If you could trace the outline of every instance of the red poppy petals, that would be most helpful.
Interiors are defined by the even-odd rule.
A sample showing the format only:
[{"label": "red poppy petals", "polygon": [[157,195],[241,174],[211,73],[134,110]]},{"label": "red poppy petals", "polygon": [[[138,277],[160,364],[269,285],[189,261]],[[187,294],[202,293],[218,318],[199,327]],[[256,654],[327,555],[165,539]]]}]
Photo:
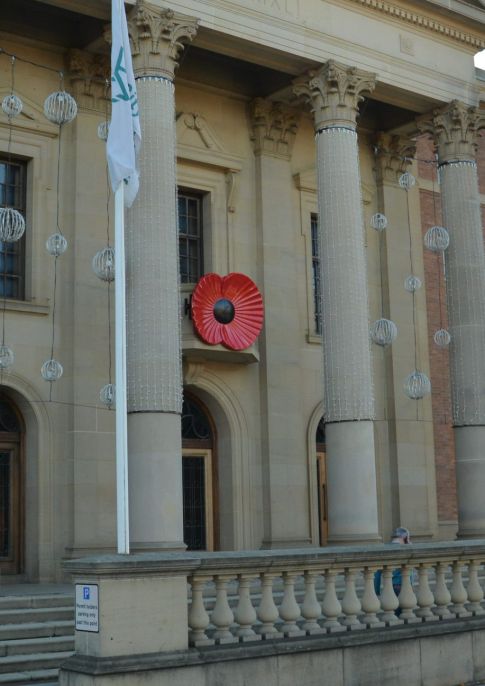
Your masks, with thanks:
[{"label": "red poppy petals", "polygon": [[[242,273],[232,273],[224,277],[214,274],[208,274],[201,278],[193,292],[192,301],[192,317],[195,329],[204,342],[211,344],[221,343],[234,350],[242,350],[250,346],[257,338],[262,328],[264,312],[262,297],[254,282]],[[232,320],[227,322],[217,321],[214,311],[214,306],[221,299],[227,299],[234,307],[234,316]]]}]

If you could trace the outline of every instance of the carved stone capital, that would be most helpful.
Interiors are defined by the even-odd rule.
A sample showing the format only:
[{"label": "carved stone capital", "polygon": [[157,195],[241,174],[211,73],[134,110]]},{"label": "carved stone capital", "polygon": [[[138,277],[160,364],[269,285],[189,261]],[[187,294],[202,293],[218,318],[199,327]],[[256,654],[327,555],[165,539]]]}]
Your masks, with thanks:
[{"label": "carved stone capital", "polygon": [[416,152],[416,142],[406,137],[381,132],[375,135],[374,141],[376,156],[376,170],[378,183],[385,181],[393,183],[398,183],[400,175],[406,171],[408,167],[412,162]]},{"label": "carved stone capital", "polygon": [[108,88],[110,76],[110,61],[108,55],[94,54],[75,49],[71,49],[67,57],[67,65],[69,73],[72,93],[81,109],[94,110],[102,112],[106,112],[106,102],[110,101]]},{"label": "carved stone capital", "polygon": [[252,130],[251,139],[254,145],[255,154],[272,154],[286,159],[290,159],[301,113],[298,110],[278,102],[273,102],[258,97],[250,105],[250,111]]},{"label": "carved stone capital", "polygon": [[453,161],[475,161],[479,130],[485,128],[485,113],[476,107],[466,105],[458,100],[453,100],[447,105],[417,119],[417,123],[419,130],[424,133],[430,133],[433,137],[438,149],[439,163]]},{"label": "carved stone capital", "polygon": [[319,70],[310,72],[294,80],[294,91],[296,95],[302,96],[310,103],[314,114],[316,131],[331,125],[351,126],[355,128],[359,102],[364,99],[364,93],[370,93],[375,89],[376,75],[353,67],[349,67],[329,60]]},{"label": "carved stone capital", "polygon": [[173,80],[175,70],[178,65],[178,59],[185,43],[191,41],[196,34],[199,20],[173,11],[166,8],[162,8],[149,4],[143,0],[138,0],[128,19],[128,30],[132,47],[133,65],[135,76],[160,76]]}]

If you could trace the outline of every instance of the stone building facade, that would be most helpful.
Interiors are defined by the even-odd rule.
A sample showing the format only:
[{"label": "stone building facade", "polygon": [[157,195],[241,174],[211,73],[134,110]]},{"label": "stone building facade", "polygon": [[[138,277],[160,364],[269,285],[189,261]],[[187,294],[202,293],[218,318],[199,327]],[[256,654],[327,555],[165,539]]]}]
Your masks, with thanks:
[{"label": "stone building facade", "polygon": [[[193,547],[220,551],[386,541],[393,527],[406,524],[418,541],[483,536],[485,530],[483,429],[485,406],[485,309],[483,229],[485,199],[484,76],[474,68],[473,55],[485,47],[483,5],[475,0],[408,2],[265,0],[126,3],[143,131],[140,195],[127,213],[128,386],[131,536],[134,550],[182,549],[193,524]],[[25,105],[19,117],[0,119],[0,165],[14,185],[28,228],[13,267],[4,256],[2,300],[6,342],[15,352],[15,365],[2,373],[3,547],[0,570],[13,578],[55,580],[62,577],[61,560],[116,549],[116,512],[114,414],[99,402],[99,390],[109,379],[108,288],[91,270],[92,256],[106,245],[114,218],[106,178],[105,148],[96,131],[109,112],[105,79],[109,71],[109,1],[23,0],[8,7],[0,38],[0,96],[11,93],[12,54],[16,56],[13,88]],[[245,273],[259,286],[265,305],[264,328],[254,345],[241,351],[205,344],[194,332],[189,299],[201,275]],[[60,129],[42,114],[45,96],[60,88],[59,73],[79,105],[76,119]],[[451,234],[445,281],[442,262],[422,246],[425,231],[441,221]],[[403,392],[404,379],[416,366],[431,377],[432,394],[411,401]],[[53,298],[54,260],[43,247],[58,222],[70,245],[58,260],[55,314]],[[399,328],[395,342],[387,349],[369,342],[369,324],[383,316]],[[52,387],[39,376],[42,364],[50,355],[54,330],[54,357],[62,362],[64,374]],[[437,348],[432,338],[438,327],[451,329],[451,348]],[[404,287],[404,279],[413,272],[424,284],[413,296]],[[371,216],[384,212],[389,223],[384,233],[372,229]],[[409,170],[417,183],[405,191],[398,181]],[[174,203],[178,187],[178,225]]]}]

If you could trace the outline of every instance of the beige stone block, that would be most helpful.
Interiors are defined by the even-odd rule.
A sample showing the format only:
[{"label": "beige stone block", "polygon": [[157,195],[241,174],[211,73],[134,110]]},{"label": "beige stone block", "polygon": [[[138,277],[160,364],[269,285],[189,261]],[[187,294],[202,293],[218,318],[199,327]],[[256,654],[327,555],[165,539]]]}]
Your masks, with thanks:
[{"label": "beige stone block", "polygon": [[[364,647],[356,647],[345,650],[343,657],[343,669],[345,677],[345,686],[396,686],[396,684],[405,684],[411,686],[417,686],[421,683],[421,670],[419,645],[417,641],[409,641],[404,649],[402,643],[398,641],[384,644],[374,643],[371,651]],[[444,682],[439,686],[445,686]]]},{"label": "beige stone block", "polygon": [[420,640],[422,682],[428,686],[453,686],[457,684],[470,682],[474,680],[472,637],[472,633],[462,633],[428,638]]}]

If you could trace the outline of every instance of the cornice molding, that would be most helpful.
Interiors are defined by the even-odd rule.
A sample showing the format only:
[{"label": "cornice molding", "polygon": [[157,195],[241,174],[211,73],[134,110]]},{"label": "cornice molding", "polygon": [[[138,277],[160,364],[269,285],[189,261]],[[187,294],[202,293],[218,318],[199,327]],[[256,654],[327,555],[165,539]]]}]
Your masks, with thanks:
[{"label": "cornice molding", "polygon": [[468,45],[477,49],[477,51],[485,48],[485,39],[477,35],[463,31],[457,28],[433,18],[383,0],[348,0],[348,2],[376,11],[389,17],[415,26],[422,29],[428,30],[454,40]]}]

